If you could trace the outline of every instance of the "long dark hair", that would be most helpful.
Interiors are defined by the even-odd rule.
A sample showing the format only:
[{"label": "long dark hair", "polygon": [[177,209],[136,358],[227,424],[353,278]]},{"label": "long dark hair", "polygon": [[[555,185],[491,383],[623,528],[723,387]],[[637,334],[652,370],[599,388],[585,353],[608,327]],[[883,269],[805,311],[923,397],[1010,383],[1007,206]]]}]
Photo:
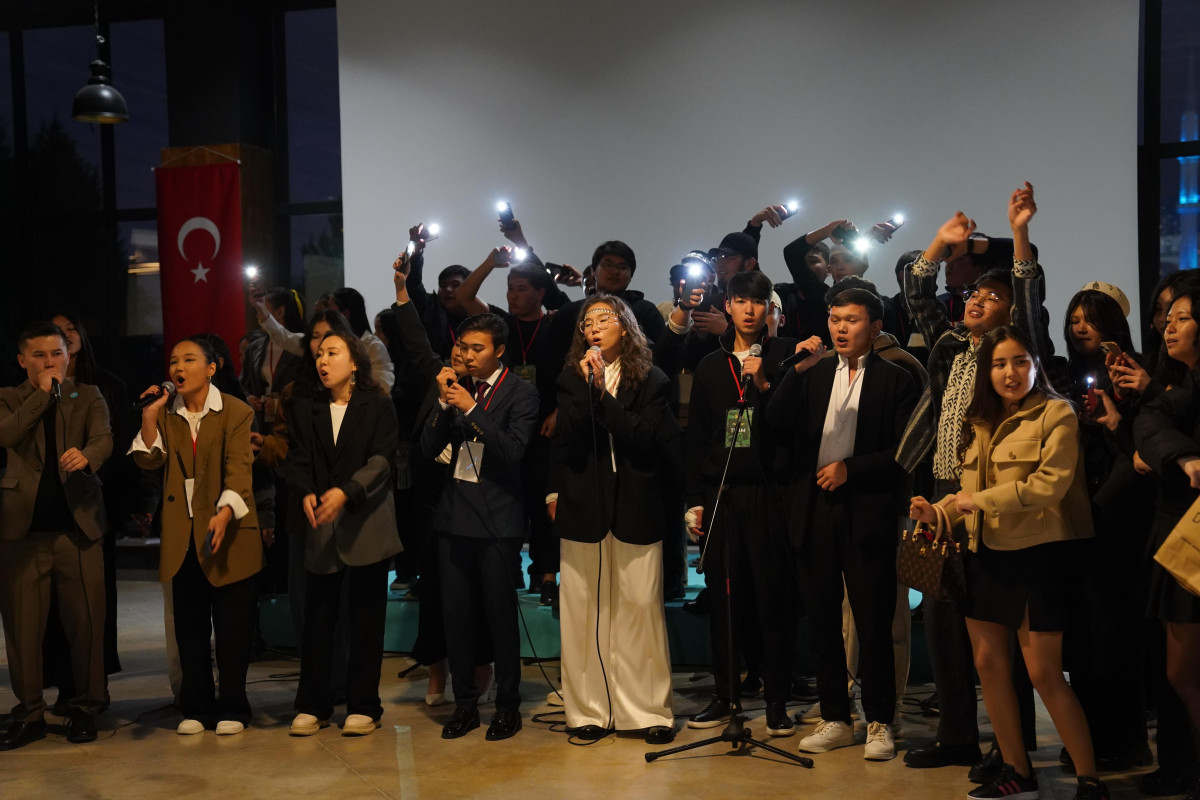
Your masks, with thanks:
[{"label": "long dark hair", "polygon": [[58,311],[50,315],[49,320],[60,317],[66,318],[80,338],[80,352],[74,357],[76,360],[74,378],[75,382],[96,385],[99,371],[99,366],[96,360],[93,347],[85,328],[76,314],[65,311]]},{"label": "long dark hair", "polygon": [[[1164,386],[1175,386],[1180,384],[1191,369],[1188,365],[1168,355],[1165,345],[1161,347],[1158,362],[1155,366],[1154,377]],[[1193,283],[1189,281],[1177,283],[1171,303],[1172,308],[1178,300],[1186,298],[1191,302],[1193,318],[1200,314],[1200,283]],[[1200,347],[1200,336],[1194,346]]]},{"label": "long dark hair", "polygon": [[[370,356],[365,343],[351,332],[332,330],[322,338],[322,342],[333,337],[341,339],[346,345],[352,360],[356,367],[354,391],[371,392],[385,394],[383,388],[373,379]],[[313,391],[313,398],[328,402],[331,398],[330,390],[318,380]]]},{"label": "long dark hair", "polygon": [[1086,289],[1075,293],[1068,305],[1063,330],[1068,352],[1068,359],[1073,364],[1084,356],[1075,349],[1071,334],[1071,318],[1077,310],[1081,311],[1088,324],[1099,333],[1102,340],[1116,342],[1124,352],[1132,352],[1134,348],[1128,321],[1119,304],[1111,296],[1096,290]]},{"label": "long dark hair", "polygon": [[294,333],[302,331],[304,327],[303,304],[297,292],[283,287],[277,287],[269,292],[265,298],[266,303],[274,307],[282,307],[284,311],[284,319],[281,324],[289,331]]},{"label": "long dark hair", "polygon": [[1060,399],[1069,402],[1051,386],[1029,336],[1019,326],[1005,325],[992,330],[983,337],[980,351],[977,357],[974,387],[971,402],[965,414],[959,440],[958,456],[961,461],[974,438],[974,424],[994,430],[1007,415],[1002,399],[996,393],[991,380],[992,361],[995,349],[1002,342],[1011,340],[1017,342],[1028,354],[1035,372],[1034,384],[1030,394],[1039,393],[1048,398]]},{"label": "long dark hair", "polygon": [[370,324],[367,316],[364,299],[358,291],[349,287],[342,287],[332,292],[332,299],[338,309],[349,321],[351,329],[360,337],[371,331]]},{"label": "long dark hair", "polygon": [[246,397],[234,368],[231,352],[228,346],[220,336],[212,333],[202,333],[190,338],[194,341],[199,340],[206,341],[210,346],[215,358],[217,369],[212,379],[212,383],[223,393],[231,395],[244,402]]},{"label": "long dark hair", "polygon": [[310,345],[316,325],[323,322],[329,325],[331,332],[337,332],[349,338],[356,338],[346,318],[339,312],[327,307],[315,312],[309,320],[306,327],[303,341],[302,364],[293,389],[293,397],[312,396],[317,388],[321,387]]},{"label": "long dark hair", "polygon": [[[588,297],[580,308],[578,319],[581,324],[590,308],[603,303],[614,311],[626,335],[621,338],[620,360],[621,364],[621,383],[631,388],[641,385],[653,365],[652,351],[629,305],[619,298],[612,295],[600,293]],[[589,346],[580,326],[576,325],[565,366],[567,370],[576,371]]]}]

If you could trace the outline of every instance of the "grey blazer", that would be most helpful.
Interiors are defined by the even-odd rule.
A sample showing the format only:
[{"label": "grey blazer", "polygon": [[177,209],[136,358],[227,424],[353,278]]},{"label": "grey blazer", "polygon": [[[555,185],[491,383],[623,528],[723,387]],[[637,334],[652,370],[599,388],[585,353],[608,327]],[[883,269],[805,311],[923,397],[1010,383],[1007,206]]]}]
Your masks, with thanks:
[{"label": "grey blazer", "polygon": [[357,391],[351,397],[335,446],[329,404],[323,400],[297,399],[288,422],[291,445],[280,472],[302,497],[311,493],[319,497],[331,488],[340,488],[348,498],[345,508],[337,521],[313,529],[306,524],[305,569],[315,574],[331,574],[347,566],[366,566],[389,558],[403,550],[398,535],[392,488],[392,464],[398,437],[398,424],[391,399],[383,394]]}]

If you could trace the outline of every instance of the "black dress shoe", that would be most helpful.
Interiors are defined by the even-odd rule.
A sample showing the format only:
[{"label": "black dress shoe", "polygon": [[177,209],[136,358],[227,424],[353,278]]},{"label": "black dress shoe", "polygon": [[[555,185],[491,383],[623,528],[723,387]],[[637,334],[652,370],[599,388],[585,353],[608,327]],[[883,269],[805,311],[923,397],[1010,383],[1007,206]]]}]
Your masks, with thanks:
[{"label": "black dress shoe", "polygon": [[480,726],[480,719],[477,709],[471,709],[459,707],[454,712],[451,718],[443,727],[442,739],[451,739],[460,738],[470,731]]},{"label": "black dress shoe", "polygon": [[556,604],[558,600],[559,588],[552,579],[551,581],[545,581],[541,586],[539,604],[541,606],[551,606]]},{"label": "black dress shoe", "polygon": [[753,672],[749,672],[744,680],[742,680],[739,686],[739,695],[744,698],[749,698],[754,697],[761,693],[763,689],[763,684],[761,679]]},{"label": "black dress shoe", "polygon": [[687,601],[682,604],[682,609],[686,612],[693,614],[709,614],[709,596],[708,589],[704,587],[693,600]]},{"label": "black dress shoe", "polygon": [[46,734],[46,724],[44,720],[29,722],[12,720],[0,735],[0,751],[13,750],[24,746],[34,741],[44,738]]},{"label": "black dress shoe", "polygon": [[795,732],[794,721],[788,713],[786,704],[782,702],[768,702],[766,709],[766,720],[767,732],[772,736],[792,736]]},{"label": "black dress shoe", "polygon": [[522,728],[522,719],[520,714],[517,710],[500,709],[495,712],[485,736],[488,741],[496,741],[506,739],[515,735]]},{"label": "black dress shoe", "polygon": [[976,783],[985,784],[999,776],[1004,767],[1004,759],[997,745],[993,742],[991,749],[979,762],[972,767],[968,775],[969,780]]},{"label": "black dress shoe", "polygon": [[76,709],[71,715],[67,730],[66,740],[71,743],[83,743],[92,742],[97,739],[98,733],[94,718],[91,714]]},{"label": "black dress shoe", "polygon": [[938,768],[948,766],[975,766],[982,756],[981,750],[977,743],[971,743],[959,745],[946,745],[937,741],[926,747],[909,749],[905,754],[904,761],[907,766],[914,768]]},{"label": "black dress shoe", "polygon": [[570,735],[584,741],[595,741],[603,738],[611,732],[598,725],[586,725],[569,731]]},{"label": "black dress shoe", "polygon": [[730,717],[730,703],[714,695],[708,705],[700,712],[689,717],[687,726],[691,728],[708,728],[718,726],[729,721]]},{"label": "black dress shoe", "polygon": [[671,743],[674,739],[676,734],[674,728],[670,726],[653,726],[646,729],[645,740],[646,744],[661,745]]}]

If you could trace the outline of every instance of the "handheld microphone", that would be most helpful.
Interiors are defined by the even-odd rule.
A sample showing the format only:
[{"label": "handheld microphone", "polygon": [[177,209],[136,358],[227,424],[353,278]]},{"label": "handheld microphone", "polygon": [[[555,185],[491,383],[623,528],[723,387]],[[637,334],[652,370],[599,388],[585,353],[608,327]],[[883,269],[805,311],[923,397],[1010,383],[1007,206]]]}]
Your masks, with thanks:
[{"label": "handheld microphone", "polygon": [[[162,394],[155,394],[147,395],[136,400],[133,404],[134,409],[144,409],[160,398]],[[164,394],[171,395],[176,392],[176,385],[170,381],[164,381],[159,387]]]},{"label": "handheld microphone", "polygon": [[58,378],[52,378],[50,393],[52,397],[56,402],[61,400],[61,384]]},{"label": "handheld microphone", "polygon": [[[589,360],[588,373],[588,382],[590,386],[594,381],[594,368]],[[589,348],[589,353],[594,352],[598,354],[602,351],[599,345],[594,345]]]},{"label": "handheld microphone", "polygon": [[[748,354],[748,358],[761,356],[762,349],[760,343],[753,343],[749,349]],[[742,379],[742,386],[741,386],[743,394],[749,386],[752,380],[752,375],[743,372]]]},{"label": "handheld microphone", "polygon": [[813,354],[809,349],[802,349],[782,359],[779,365],[781,369],[787,369],[793,367]]}]

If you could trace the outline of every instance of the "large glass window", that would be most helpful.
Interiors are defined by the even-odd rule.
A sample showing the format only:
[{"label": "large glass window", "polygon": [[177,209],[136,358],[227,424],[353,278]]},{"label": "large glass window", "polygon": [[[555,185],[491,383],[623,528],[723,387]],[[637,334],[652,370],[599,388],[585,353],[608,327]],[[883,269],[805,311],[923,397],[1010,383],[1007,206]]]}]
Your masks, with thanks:
[{"label": "large glass window", "polygon": [[344,253],[341,214],[311,214],[290,216],[290,243],[289,260],[291,287],[296,288],[306,298],[306,310],[322,295],[344,286]]},{"label": "large glass window", "polygon": [[15,208],[15,190],[13,168],[14,164],[13,155],[14,139],[12,81],[9,38],[7,33],[0,32],[0,216],[12,213]]},{"label": "large glass window", "polygon": [[114,126],[116,202],[118,208],[153,208],[155,204],[155,187],[152,168],[160,162],[160,149],[168,145],[167,97],[163,28],[162,20],[139,21],[116,23],[111,26],[111,40],[113,83],[125,98],[131,113],[131,121]]},{"label": "large glass window", "polygon": [[97,57],[95,30],[91,25],[37,29],[24,32],[24,63],[27,123],[31,163],[36,159],[44,159],[51,171],[60,167],[70,174],[62,177],[72,179],[87,172],[89,181],[99,186],[101,178],[101,146],[99,126],[75,122],[71,117],[73,97],[90,76],[89,63]]},{"label": "large glass window", "polygon": [[336,8],[287,12],[285,19],[288,161],[289,167],[290,201],[297,202],[340,200],[342,195],[340,163],[340,127],[337,46]]}]

